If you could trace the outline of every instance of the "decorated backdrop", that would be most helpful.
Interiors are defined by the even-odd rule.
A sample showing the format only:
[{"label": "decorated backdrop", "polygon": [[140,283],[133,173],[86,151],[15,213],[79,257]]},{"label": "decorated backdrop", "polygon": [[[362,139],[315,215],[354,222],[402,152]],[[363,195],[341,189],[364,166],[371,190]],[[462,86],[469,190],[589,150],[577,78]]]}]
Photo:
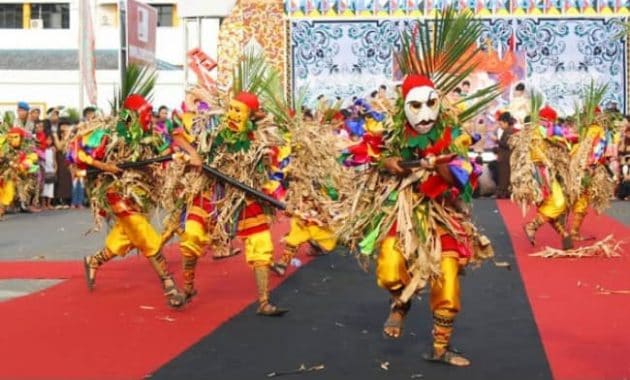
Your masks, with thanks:
[{"label": "decorated backdrop", "polygon": [[[571,114],[581,89],[593,80],[609,85],[604,106],[614,101],[622,111],[626,105],[626,41],[619,37],[623,27],[618,23],[622,18],[571,17],[517,18],[494,17],[482,20],[485,34],[479,44],[490,46],[500,56],[511,49],[522,62],[522,72],[515,77],[523,76],[526,84],[542,92],[546,101],[564,114]],[[292,91],[308,88],[309,101],[312,105],[318,95],[325,95],[329,100],[338,97],[348,99],[354,96],[367,96],[383,83],[391,89],[398,79],[392,53],[399,48],[401,31],[409,27],[415,22],[412,18],[390,17],[381,18],[354,16],[342,19],[297,17],[289,19],[290,35],[290,75]]]}]

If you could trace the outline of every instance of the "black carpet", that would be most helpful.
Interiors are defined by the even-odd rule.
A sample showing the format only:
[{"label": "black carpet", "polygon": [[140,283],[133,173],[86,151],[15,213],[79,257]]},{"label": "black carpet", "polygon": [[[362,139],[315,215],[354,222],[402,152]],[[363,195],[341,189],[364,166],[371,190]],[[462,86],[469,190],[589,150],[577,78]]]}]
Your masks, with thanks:
[{"label": "black carpet", "polygon": [[496,379],[550,379],[551,375],[515,261],[509,238],[494,201],[476,201],[475,218],[493,241],[498,260],[511,262],[512,272],[489,263],[476,270],[469,269],[462,281],[463,293],[463,309],[457,320],[453,346],[465,352],[472,362],[472,366],[464,369],[424,362],[420,356],[429,349],[431,323],[427,300],[415,301],[407,320],[403,337],[397,341],[382,337],[382,325],[388,313],[388,294],[376,286],[373,270],[367,274],[361,271],[354,259],[339,253],[320,258],[302,269],[272,293],[273,300],[292,311],[281,319],[256,317],[254,304],[154,373],[151,379],[265,379],[269,373],[288,371],[299,368],[303,363],[306,367],[325,365],[324,370],[285,376],[281,378],[320,379],[451,379],[479,380]]}]

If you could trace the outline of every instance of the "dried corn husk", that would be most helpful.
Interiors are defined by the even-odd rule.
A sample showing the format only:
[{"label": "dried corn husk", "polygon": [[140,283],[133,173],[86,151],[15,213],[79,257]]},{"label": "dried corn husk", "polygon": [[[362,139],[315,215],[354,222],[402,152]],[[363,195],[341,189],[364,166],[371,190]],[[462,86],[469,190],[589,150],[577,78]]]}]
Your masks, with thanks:
[{"label": "dried corn husk", "polygon": [[621,247],[622,243],[618,241],[615,241],[612,235],[608,235],[607,237],[591,245],[568,250],[563,250],[550,247],[547,247],[542,251],[530,254],[530,256],[548,258],[593,258],[597,257],[606,258],[610,258],[621,257],[622,248]]}]

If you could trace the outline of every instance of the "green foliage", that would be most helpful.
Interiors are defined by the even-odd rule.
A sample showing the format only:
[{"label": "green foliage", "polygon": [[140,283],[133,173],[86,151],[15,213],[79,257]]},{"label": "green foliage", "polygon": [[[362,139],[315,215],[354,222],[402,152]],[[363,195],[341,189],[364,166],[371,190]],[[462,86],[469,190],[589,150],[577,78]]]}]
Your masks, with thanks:
[{"label": "green foliage", "polygon": [[139,94],[141,95],[150,102],[153,96],[153,93],[157,79],[157,74],[154,68],[146,66],[141,66],[134,64],[127,65],[127,70],[123,79],[122,86],[115,91],[113,99],[110,103],[112,114],[117,115],[121,108],[123,103],[128,96],[132,94]]},{"label": "green foliage", "polygon": [[75,124],[79,122],[81,117],[79,112],[77,109],[73,108],[68,108],[64,111],[66,111],[68,115],[68,119],[70,123]]},{"label": "green foliage", "polygon": [[233,79],[232,88],[233,94],[237,94],[243,91],[259,94],[269,85],[269,81],[279,81],[279,75],[272,72],[265,59],[262,53],[256,52],[253,48],[247,49],[233,70]]},{"label": "green foliage", "polygon": [[532,90],[530,94],[530,122],[532,126],[537,126],[539,122],[539,111],[543,105],[543,97],[541,93]]},{"label": "green foliage", "polygon": [[580,120],[579,126],[580,130],[580,134],[582,134],[582,129],[588,127],[595,121],[596,115],[595,109],[603,102],[604,97],[608,89],[608,84],[597,85],[593,79],[588,86],[584,91],[583,97],[583,104],[581,112],[578,112]]},{"label": "green foliage", "polygon": [[14,124],[16,116],[15,115],[12,111],[6,111],[3,116],[2,122],[0,125],[0,134],[5,134]]}]

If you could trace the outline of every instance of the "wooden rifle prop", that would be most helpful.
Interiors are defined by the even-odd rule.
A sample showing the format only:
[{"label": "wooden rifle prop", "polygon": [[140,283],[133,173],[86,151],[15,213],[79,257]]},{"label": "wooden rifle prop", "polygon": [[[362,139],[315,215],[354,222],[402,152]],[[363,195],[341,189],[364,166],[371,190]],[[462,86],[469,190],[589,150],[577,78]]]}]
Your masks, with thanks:
[{"label": "wooden rifle prop", "polygon": [[[410,160],[400,161],[399,166],[405,169],[412,169],[422,167],[424,163],[430,163],[430,161],[427,157],[422,159]],[[454,159],[457,155],[453,153],[451,154],[442,155],[434,158],[433,166],[448,163]]]},{"label": "wooden rifle prop", "polygon": [[[167,162],[173,160],[172,155],[167,155],[165,156],[161,156],[145,160],[138,161],[132,162],[125,162],[115,165],[119,168],[123,170],[128,169],[132,169],[139,168],[155,163],[160,163]],[[92,176],[103,172],[99,169],[92,167],[87,170],[87,175]]]},{"label": "wooden rifle prop", "polygon": [[266,202],[270,204],[280,210],[286,210],[286,205],[272,197],[253,188],[233,178],[228,176],[214,168],[204,163],[202,167],[204,172],[211,176],[220,181],[228,184],[240,190],[253,197]]},{"label": "wooden rifle prop", "polygon": [[[202,166],[204,172],[218,180],[234,187],[259,200],[267,202],[276,208],[282,210],[286,210],[286,205],[270,196],[259,191],[231,177],[230,177],[206,164]],[[115,165],[121,169],[133,169],[156,163],[161,163],[173,160],[173,155],[167,155],[134,162],[125,162]],[[87,170],[87,175],[96,175],[102,171],[94,167]]]}]

